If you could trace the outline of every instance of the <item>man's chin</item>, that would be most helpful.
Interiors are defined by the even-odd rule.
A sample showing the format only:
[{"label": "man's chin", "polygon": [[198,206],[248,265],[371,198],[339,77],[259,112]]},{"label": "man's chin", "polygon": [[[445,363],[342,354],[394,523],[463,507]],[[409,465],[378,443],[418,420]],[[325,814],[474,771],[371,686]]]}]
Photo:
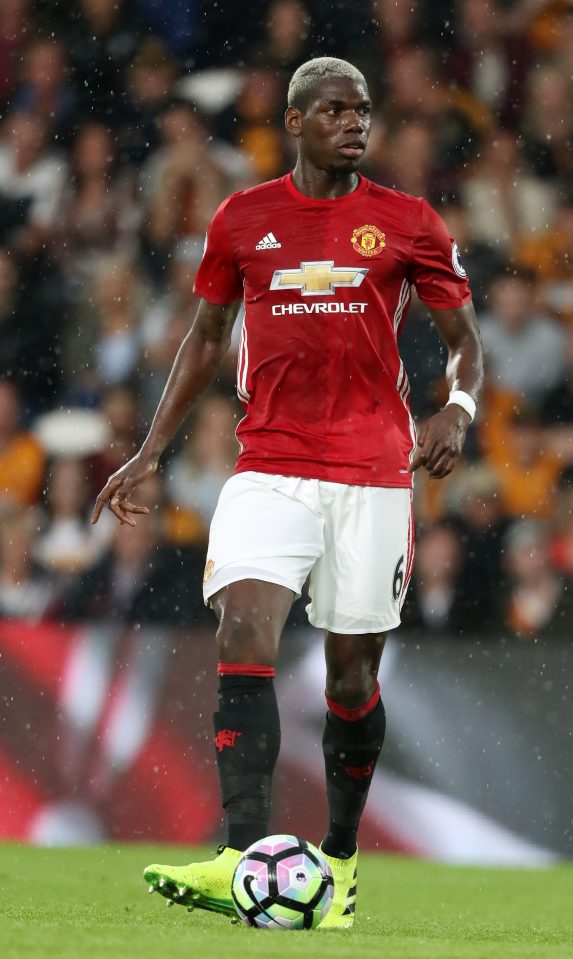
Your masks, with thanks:
[{"label": "man's chin", "polygon": [[359,158],[345,158],[331,164],[327,169],[328,172],[336,176],[342,176],[356,172],[362,158],[358,157]]}]

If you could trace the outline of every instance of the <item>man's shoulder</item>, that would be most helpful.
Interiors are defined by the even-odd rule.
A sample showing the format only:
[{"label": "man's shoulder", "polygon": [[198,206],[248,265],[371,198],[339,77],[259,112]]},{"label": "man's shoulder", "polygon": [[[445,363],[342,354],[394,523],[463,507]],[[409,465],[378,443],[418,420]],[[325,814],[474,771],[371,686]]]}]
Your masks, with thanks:
[{"label": "man's shoulder", "polygon": [[264,182],[232,194],[225,199],[223,206],[230,212],[242,212],[247,206],[265,205],[269,202],[273,193],[282,193],[284,190],[284,177]]},{"label": "man's shoulder", "polygon": [[369,198],[383,202],[407,208],[408,210],[419,212],[425,201],[421,196],[415,196],[393,188],[384,186],[372,180],[368,179],[367,186]]},{"label": "man's shoulder", "polygon": [[409,194],[391,187],[384,186],[368,179],[366,192],[363,194],[372,213],[384,218],[386,222],[394,224],[394,228],[398,227],[411,239],[417,237],[424,229],[427,216],[428,204],[422,197]]}]

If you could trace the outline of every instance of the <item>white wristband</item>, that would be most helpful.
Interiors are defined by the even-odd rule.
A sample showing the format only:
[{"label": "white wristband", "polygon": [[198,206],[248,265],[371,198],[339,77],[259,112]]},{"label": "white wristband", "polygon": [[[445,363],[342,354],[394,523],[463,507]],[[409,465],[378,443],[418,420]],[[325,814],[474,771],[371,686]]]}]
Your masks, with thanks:
[{"label": "white wristband", "polygon": [[470,420],[473,422],[476,412],[476,404],[472,397],[467,392],[460,390],[454,390],[450,393],[446,406],[452,404],[456,404],[462,407],[467,412],[470,417]]}]

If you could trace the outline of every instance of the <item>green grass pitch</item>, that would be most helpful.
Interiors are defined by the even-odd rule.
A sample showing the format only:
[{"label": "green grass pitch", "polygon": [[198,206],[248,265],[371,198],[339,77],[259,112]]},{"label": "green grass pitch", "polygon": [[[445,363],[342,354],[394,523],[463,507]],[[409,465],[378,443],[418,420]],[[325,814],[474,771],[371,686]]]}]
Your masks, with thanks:
[{"label": "green grass pitch", "polygon": [[362,854],[360,859],[357,920],[353,932],[280,933],[252,930],[198,910],[191,915],[182,907],[165,908],[165,901],[158,894],[148,895],[141,875],[142,867],[152,861],[185,862],[190,855],[188,850],[131,845],[55,850],[0,844],[0,953],[3,959],[176,959],[286,959],[305,956],[321,959],[485,959],[520,957],[573,957],[573,866],[566,865],[544,870],[517,870],[450,867],[403,858]]}]

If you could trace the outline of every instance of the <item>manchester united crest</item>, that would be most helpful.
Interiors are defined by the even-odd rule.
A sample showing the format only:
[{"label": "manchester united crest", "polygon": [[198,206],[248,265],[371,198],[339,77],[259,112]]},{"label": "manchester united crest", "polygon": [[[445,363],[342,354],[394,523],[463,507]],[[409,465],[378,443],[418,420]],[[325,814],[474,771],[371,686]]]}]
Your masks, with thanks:
[{"label": "manchester united crest", "polygon": [[364,225],[359,228],[355,229],[352,235],[351,240],[352,246],[357,252],[366,257],[370,257],[375,256],[380,253],[385,246],[385,234],[379,230],[376,226],[370,225]]},{"label": "manchester united crest", "polygon": [[207,562],[204,573],[203,582],[206,585],[211,577],[214,570],[215,562],[211,559]]}]

